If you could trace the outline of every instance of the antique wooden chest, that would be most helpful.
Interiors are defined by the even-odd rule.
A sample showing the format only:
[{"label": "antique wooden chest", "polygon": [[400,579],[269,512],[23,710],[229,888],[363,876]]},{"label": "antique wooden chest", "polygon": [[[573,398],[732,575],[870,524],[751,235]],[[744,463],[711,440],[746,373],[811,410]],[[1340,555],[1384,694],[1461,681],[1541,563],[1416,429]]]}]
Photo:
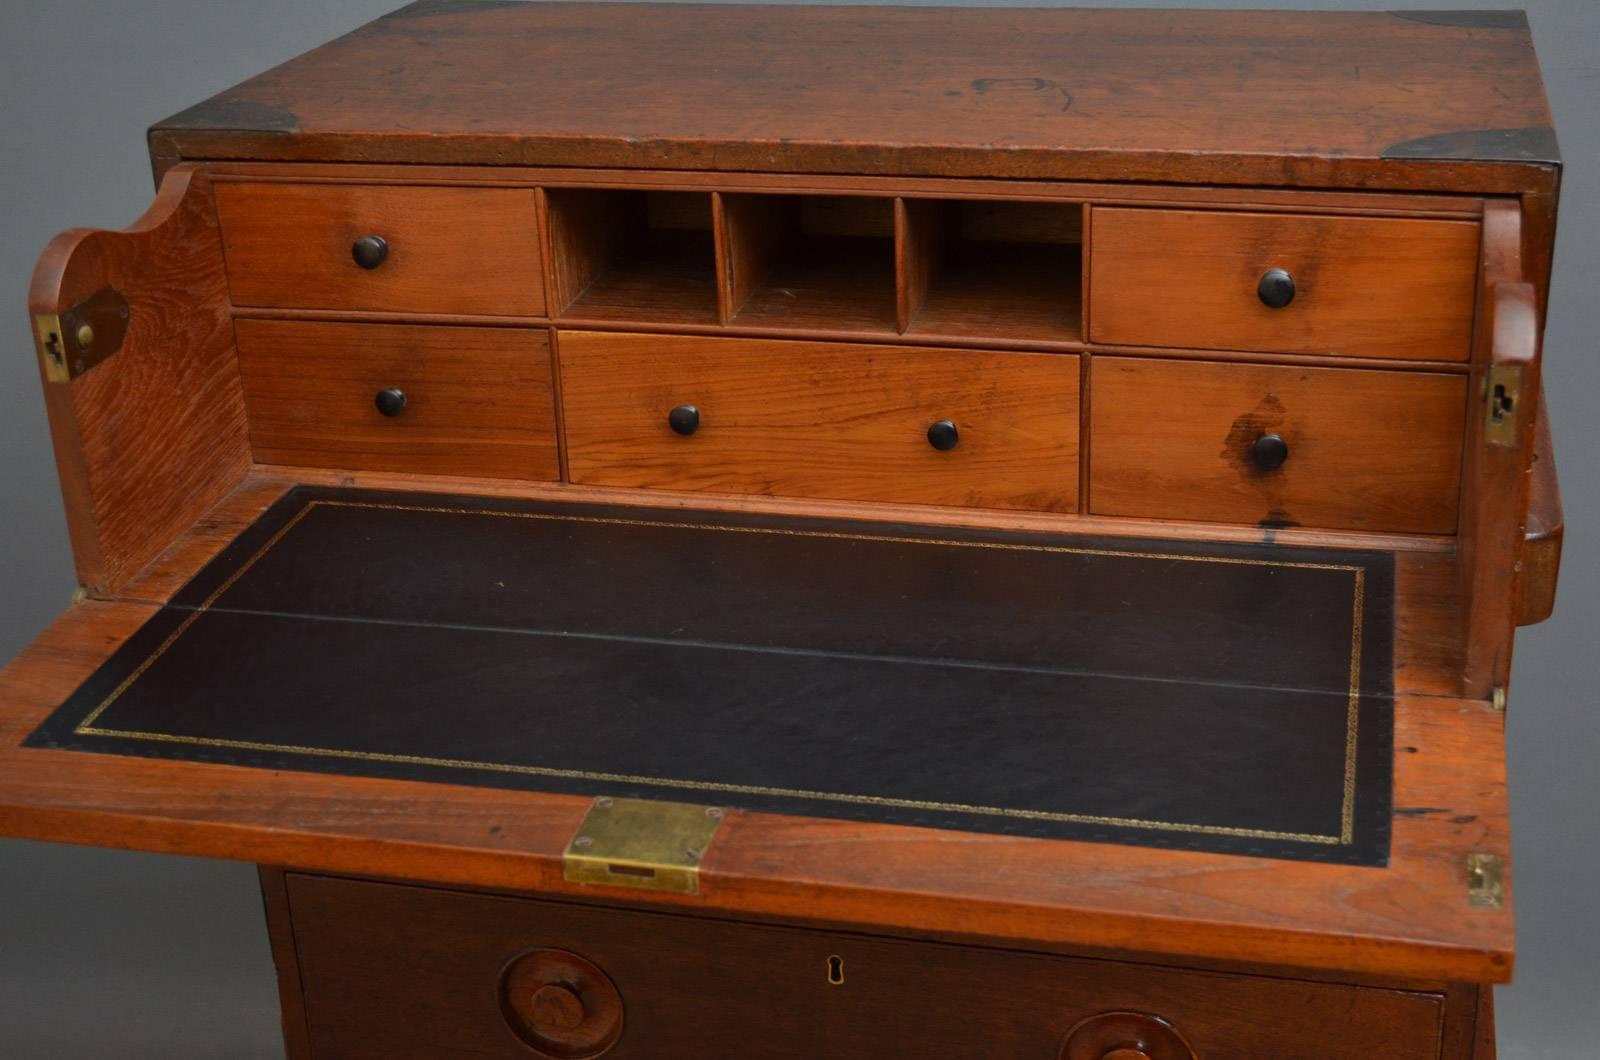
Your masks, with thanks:
[{"label": "antique wooden chest", "polygon": [[154,126],[155,205],[127,231],[69,231],[45,249],[30,292],[32,325],[81,585],[80,600],[0,675],[0,834],[258,862],[291,1056],[1287,1058],[1492,1058],[1491,985],[1510,979],[1514,952],[1503,734],[1514,630],[1552,609],[1562,524],[1538,372],[1560,167],[1526,20],[1506,12],[1307,13],[571,4],[423,0]]}]

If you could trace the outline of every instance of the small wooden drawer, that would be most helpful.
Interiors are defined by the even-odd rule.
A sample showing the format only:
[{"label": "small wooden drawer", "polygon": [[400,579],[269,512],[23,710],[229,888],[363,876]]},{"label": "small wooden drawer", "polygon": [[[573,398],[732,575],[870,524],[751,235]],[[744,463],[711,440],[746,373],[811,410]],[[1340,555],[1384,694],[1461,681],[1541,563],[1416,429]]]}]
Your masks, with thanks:
[{"label": "small wooden drawer", "polygon": [[1092,341],[1104,344],[1299,353],[1411,360],[1465,361],[1470,353],[1479,241],[1479,224],[1465,221],[1096,207],[1092,213],[1090,332]]},{"label": "small wooden drawer", "polygon": [[[1071,512],[1077,505],[1079,359],[1075,356],[802,342],[562,331],[558,336],[569,469],[575,483]],[[675,423],[672,412],[693,406],[695,425]]]},{"label": "small wooden drawer", "polygon": [[1090,508],[1095,514],[1357,530],[1449,534],[1456,530],[1467,386],[1466,375],[1125,358],[1095,357],[1091,372]]},{"label": "small wooden drawer", "polygon": [[250,437],[257,462],[366,470],[545,480],[559,479],[551,361],[547,333],[543,330],[359,324],[239,319],[236,328]]},{"label": "small wooden drawer", "polygon": [[534,1056],[631,1058],[738,1057],[744,1060],[880,1057],[1005,1058],[1009,1060],[1103,1060],[1134,1040],[1152,1060],[1271,1058],[1282,1060],[1437,1060],[1443,1004],[1441,995],[907,941],[290,874],[286,879],[311,1054],[318,1057],[469,1056],[512,1060]]},{"label": "small wooden drawer", "polygon": [[530,189],[220,182],[215,190],[232,301],[237,306],[479,315],[542,316],[545,308],[534,191]]}]

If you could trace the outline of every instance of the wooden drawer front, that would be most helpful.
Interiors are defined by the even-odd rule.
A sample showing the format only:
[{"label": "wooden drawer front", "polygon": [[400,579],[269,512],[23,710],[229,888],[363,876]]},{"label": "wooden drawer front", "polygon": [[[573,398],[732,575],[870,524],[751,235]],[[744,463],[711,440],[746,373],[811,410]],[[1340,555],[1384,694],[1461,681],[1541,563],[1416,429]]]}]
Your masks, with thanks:
[{"label": "wooden drawer front", "polygon": [[[533,189],[416,187],[374,185],[246,183],[223,182],[215,188],[232,300],[238,306],[493,315],[543,315],[545,306]],[[354,259],[353,244],[369,236],[383,239],[386,249],[382,262],[365,269]]]},{"label": "wooden drawer front", "polygon": [[[357,324],[240,319],[235,323],[251,441],[257,462],[352,469],[547,480],[559,479],[549,340],[544,330]],[[392,387],[404,394],[404,407],[391,417],[378,411],[377,395]]]},{"label": "wooden drawer front", "polygon": [[[1469,357],[1480,229],[1476,222],[1142,209],[1096,208],[1092,216],[1090,337],[1097,343],[1411,359],[1463,361]],[[1279,309],[1267,306],[1260,292],[1262,277],[1273,268],[1288,271],[1294,287],[1293,300]]]},{"label": "wooden drawer front", "polygon": [[[532,1055],[509,1024],[524,1017],[540,981],[511,971],[527,951],[561,951],[549,963],[585,970],[584,996],[583,1011],[597,1037],[621,1027],[606,1060],[679,1057],[800,1058],[930,1057],[1058,1060],[1070,1030],[1091,1017],[1111,1011],[1146,1013],[1169,1020],[1173,1030],[1150,1056],[1223,1060],[1437,1060],[1442,1002],[1438,995],[904,941],[290,874],[287,883],[312,1053],[320,1057],[454,1056],[524,1058]],[[1103,1042],[1090,1051],[1086,1033],[1070,1057],[1114,1055]],[[509,971],[515,991],[502,997],[502,969]]]},{"label": "wooden drawer front", "polygon": [[[1079,359],[1075,356],[655,335],[561,332],[558,337],[570,474],[576,483],[1073,512],[1077,503]],[[668,411],[687,403],[699,409],[700,427],[683,437],[669,427]],[[930,444],[929,427],[944,419],[956,424],[957,446],[941,451]]]},{"label": "wooden drawer front", "polygon": [[[1097,357],[1092,366],[1090,508],[1096,514],[1379,531],[1450,534],[1456,527],[1467,383],[1466,375]],[[1277,434],[1287,447],[1287,458],[1276,469],[1263,469],[1254,453],[1258,439]]]}]

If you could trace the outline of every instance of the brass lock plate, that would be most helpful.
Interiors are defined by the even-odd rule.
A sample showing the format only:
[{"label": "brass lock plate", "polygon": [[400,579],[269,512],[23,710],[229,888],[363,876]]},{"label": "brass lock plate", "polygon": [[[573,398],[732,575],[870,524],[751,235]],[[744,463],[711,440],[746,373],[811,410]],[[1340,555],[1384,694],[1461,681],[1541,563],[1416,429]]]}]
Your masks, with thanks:
[{"label": "brass lock plate", "polygon": [[126,300],[115,288],[106,287],[59,314],[37,314],[34,318],[35,337],[47,381],[65,383],[83,374],[121,349],[132,312]]},{"label": "brass lock plate", "polygon": [[563,854],[563,875],[567,881],[684,894],[698,894],[700,866],[727,813],[722,807],[638,799],[600,797],[595,800]]}]

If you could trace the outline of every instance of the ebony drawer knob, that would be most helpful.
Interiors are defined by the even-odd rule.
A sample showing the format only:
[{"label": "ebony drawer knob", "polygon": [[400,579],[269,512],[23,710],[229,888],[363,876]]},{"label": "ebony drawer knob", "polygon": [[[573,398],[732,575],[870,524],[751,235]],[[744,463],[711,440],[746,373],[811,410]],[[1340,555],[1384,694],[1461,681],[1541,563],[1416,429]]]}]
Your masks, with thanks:
[{"label": "ebony drawer knob", "polygon": [[372,235],[358,238],[352,245],[352,258],[361,268],[369,270],[378,268],[386,260],[389,248],[386,240],[379,236]]},{"label": "ebony drawer knob", "polygon": [[1275,470],[1283,466],[1289,456],[1289,448],[1284,438],[1277,433],[1267,433],[1258,437],[1253,444],[1251,455],[1258,468],[1267,471]]},{"label": "ebony drawer knob", "polygon": [[958,446],[960,440],[958,428],[953,421],[945,419],[934,422],[928,429],[927,436],[930,445],[937,450],[944,451],[952,450]]},{"label": "ebony drawer knob", "polygon": [[1258,295],[1262,303],[1270,308],[1277,309],[1284,308],[1292,302],[1296,292],[1294,279],[1288,271],[1281,268],[1272,268],[1263,274],[1258,285]]},{"label": "ebony drawer knob", "polygon": [[682,404],[671,409],[668,415],[668,424],[675,433],[684,436],[692,435],[697,431],[700,425],[700,413],[696,405],[690,404]]},{"label": "ebony drawer knob", "polygon": [[375,406],[380,413],[387,417],[397,417],[405,410],[407,402],[406,394],[399,388],[391,387],[379,391],[375,396]]}]

